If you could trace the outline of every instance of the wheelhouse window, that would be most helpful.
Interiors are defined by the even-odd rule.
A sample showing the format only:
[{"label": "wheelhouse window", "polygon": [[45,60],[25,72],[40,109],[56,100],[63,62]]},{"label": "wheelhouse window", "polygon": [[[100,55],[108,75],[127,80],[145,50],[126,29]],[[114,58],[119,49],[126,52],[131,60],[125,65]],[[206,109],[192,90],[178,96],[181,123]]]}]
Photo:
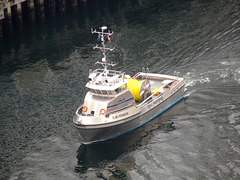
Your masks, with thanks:
[{"label": "wheelhouse window", "polygon": [[106,94],[113,95],[117,94],[121,92],[127,88],[127,85],[126,84],[122,86],[117,88],[114,90],[101,90],[93,89],[89,88],[89,91],[92,93],[99,94],[108,95]]},{"label": "wheelhouse window", "polygon": [[119,91],[119,88],[118,88],[114,90],[116,91],[114,92],[118,93],[122,90]]},{"label": "wheelhouse window", "polygon": [[96,93],[94,89],[90,89],[89,87],[89,91],[93,93]]},{"label": "wheelhouse window", "polygon": [[97,94],[102,94],[100,90],[95,90]]},{"label": "wheelhouse window", "polygon": [[110,90],[109,93],[114,95],[115,94],[117,93],[113,90]]},{"label": "wheelhouse window", "polygon": [[108,94],[106,90],[102,90],[102,92],[101,90],[102,94]]},{"label": "wheelhouse window", "polygon": [[[105,94],[103,95],[110,94],[114,94],[116,93],[114,91],[104,90],[100,90],[90,89],[89,87],[89,91],[92,93],[99,94]],[[113,92],[114,92],[114,93],[113,93]]]}]

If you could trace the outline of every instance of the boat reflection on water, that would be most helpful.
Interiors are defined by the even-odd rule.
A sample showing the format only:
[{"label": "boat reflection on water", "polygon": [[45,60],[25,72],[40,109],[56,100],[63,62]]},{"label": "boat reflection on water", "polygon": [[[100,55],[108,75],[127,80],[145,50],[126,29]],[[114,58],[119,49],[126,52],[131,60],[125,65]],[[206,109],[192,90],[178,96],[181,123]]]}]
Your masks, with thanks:
[{"label": "boat reflection on water", "polygon": [[[148,144],[151,139],[151,135],[153,131],[158,130],[165,133],[175,130],[174,122],[171,119],[183,113],[181,112],[185,110],[185,105],[184,101],[180,101],[177,106],[175,106],[167,111],[166,112],[144,126],[116,138],[101,142],[87,145],[81,144],[77,152],[77,156],[78,162],[77,166],[75,167],[75,171],[79,173],[84,173],[88,170],[97,171],[103,171],[104,168],[106,171],[110,171],[111,175],[115,176],[114,173],[116,171],[122,175],[120,176],[126,176],[124,172],[134,167],[135,163],[135,158],[129,153]],[[123,161],[128,161],[124,163],[124,167],[120,167],[121,170],[113,164],[118,164],[117,166],[122,163],[114,163],[114,161],[121,161],[120,159],[124,159]]]}]

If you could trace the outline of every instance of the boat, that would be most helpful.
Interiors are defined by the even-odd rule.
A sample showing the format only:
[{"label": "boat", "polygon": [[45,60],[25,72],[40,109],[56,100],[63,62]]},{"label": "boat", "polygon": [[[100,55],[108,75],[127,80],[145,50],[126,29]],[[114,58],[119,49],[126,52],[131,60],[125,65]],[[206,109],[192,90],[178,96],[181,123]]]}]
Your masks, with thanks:
[{"label": "boat", "polygon": [[101,46],[97,45],[92,48],[102,50],[103,56],[102,61],[98,61],[94,64],[99,64],[104,68],[92,70],[89,70],[88,81],[86,85],[88,91],[85,96],[84,102],[76,111],[72,121],[79,132],[82,144],[89,144],[108,140],[129,132],[136,129],[152,120],[184,98],[184,79],[180,77],[172,75],[167,75],[149,72],[148,68],[142,68],[142,72],[137,72],[135,75],[131,76],[122,71],[113,70],[114,63],[107,61],[106,53],[114,50],[114,46],[113,48],[106,47],[107,41],[111,41],[110,37],[113,33],[113,31],[109,31],[106,26],[101,26],[98,31],[91,29],[92,34],[98,34],[98,39],[101,43]]}]

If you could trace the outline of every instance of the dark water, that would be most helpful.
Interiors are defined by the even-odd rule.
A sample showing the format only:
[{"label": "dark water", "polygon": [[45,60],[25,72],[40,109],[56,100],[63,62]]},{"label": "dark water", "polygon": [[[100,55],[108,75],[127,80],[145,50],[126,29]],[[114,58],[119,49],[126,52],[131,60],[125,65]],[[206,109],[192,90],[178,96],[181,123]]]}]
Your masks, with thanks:
[{"label": "dark water", "polygon": [[[240,47],[240,2],[236,0],[227,1],[223,0],[177,0],[167,1],[150,0],[112,1],[90,1],[85,5],[48,19],[43,23],[25,26],[25,32],[19,31],[1,41],[0,48],[0,168],[0,179],[114,179],[240,179]],[[185,78],[187,91],[185,99],[150,123],[139,129],[116,139],[104,143],[86,146],[79,143],[78,134],[72,125],[72,118],[75,111],[82,101],[86,92],[84,86],[87,81],[88,69],[93,68],[96,61],[101,57],[101,53],[92,49],[96,42],[96,37],[89,32],[91,27],[96,28],[105,24],[115,32],[111,42],[117,49],[108,57],[118,64],[117,69],[125,71],[132,75],[143,67],[149,67],[150,71],[171,74],[176,71]]]}]

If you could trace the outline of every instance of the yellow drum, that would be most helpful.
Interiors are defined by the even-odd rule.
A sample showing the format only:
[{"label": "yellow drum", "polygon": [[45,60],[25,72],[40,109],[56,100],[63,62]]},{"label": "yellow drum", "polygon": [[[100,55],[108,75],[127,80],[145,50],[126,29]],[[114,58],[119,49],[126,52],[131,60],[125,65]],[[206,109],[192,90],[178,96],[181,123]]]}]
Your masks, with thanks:
[{"label": "yellow drum", "polygon": [[148,93],[150,90],[150,84],[148,80],[139,81],[135,79],[126,79],[127,81],[127,89],[130,90],[133,95],[135,100],[138,101],[139,101],[143,100],[147,92]]}]

